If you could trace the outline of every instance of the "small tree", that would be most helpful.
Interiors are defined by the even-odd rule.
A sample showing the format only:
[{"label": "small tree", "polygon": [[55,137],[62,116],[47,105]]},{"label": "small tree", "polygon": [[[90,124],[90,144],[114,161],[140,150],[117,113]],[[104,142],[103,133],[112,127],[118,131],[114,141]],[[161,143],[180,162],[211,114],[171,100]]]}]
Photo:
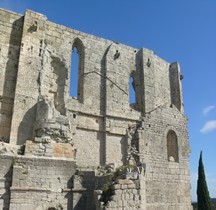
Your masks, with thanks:
[{"label": "small tree", "polygon": [[198,173],[197,190],[197,194],[198,210],[211,210],[211,204],[210,200],[209,193],[205,177],[204,167],[202,159],[202,152],[201,150],[199,161]]}]

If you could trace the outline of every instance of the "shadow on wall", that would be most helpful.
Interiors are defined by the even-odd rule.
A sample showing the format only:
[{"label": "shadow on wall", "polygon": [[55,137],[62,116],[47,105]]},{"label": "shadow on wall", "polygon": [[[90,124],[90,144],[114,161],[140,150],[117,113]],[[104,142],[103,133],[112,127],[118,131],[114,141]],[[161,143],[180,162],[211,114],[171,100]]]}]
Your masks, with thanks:
[{"label": "shadow on wall", "polygon": [[82,191],[73,192],[73,202],[74,210],[79,210],[83,209],[88,210],[93,210],[95,209],[94,202],[94,195],[95,183],[95,179],[96,179],[94,171],[83,171],[79,174],[82,178],[82,187],[86,190]]},{"label": "shadow on wall", "polygon": [[17,144],[20,145],[25,143],[27,139],[28,140],[32,140],[33,139],[34,129],[34,123],[36,120],[36,116],[37,104],[34,105],[34,106],[27,111],[22,120],[20,124],[19,124],[17,136]]},{"label": "shadow on wall", "polygon": [[[99,142],[99,157],[100,165],[105,165],[106,161],[106,133],[102,131],[103,132],[97,132],[97,139]],[[99,129],[102,130],[104,129],[104,117],[101,121],[103,122],[100,125]]]},{"label": "shadow on wall", "polygon": [[122,158],[121,160],[124,166],[125,165],[127,164],[127,152],[128,144],[126,136],[123,136],[121,140],[120,139],[121,146],[121,150]]},{"label": "shadow on wall", "polygon": [[3,94],[0,98],[1,106],[1,110],[0,133],[0,140],[1,140],[8,143],[9,142],[12,117],[14,101],[16,82],[18,67],[19,58],[22,33],[23,23],[23,17],[22,17],[18,19],[12,24],[12,28],[10,36],[8,52],[8,57],[7,55],[8,60],[6,66],[4,82],[3,90]]},{"label": "shadow on wall", "polygon": [[[66,194],[65,198],[67,199],[67,210],[73,210],[73,201],[72,203],[73,199],[73,196],[72,191],[70,191]],[[67,189],[72,189],[73,187],[73,176],[68,180],[67,185]]]},{"label": "shadow on wall", "polygon": [[64,96],[65,90],[66,78],[68,78],[67,67],[66,69],[65,65],[59,58],[55,57],[50,57],[52,58],[51,65],[53,68],[53,72],[55,80],[54,82],[55,84],[56,89],[52,89],[48,91],[51,93],[55,93],[54,96],[54,102],[56,110],[58,110],[59,111],[61,115],[66,115],[65,103]]},{"label": "shadow on wall", "polygon": [[4,182],[5,192],[0,198],[1,199],[3,200],[3,209],[9,209],[10,203],[10,188],[12,184],[12,170],[13,172],[12,165],[6,174],[5,174],[4,178],[5,178]]},{"label": "shadow on wall", "polygon": [[[106,49],[101,61],[100,79],[100,115],[105,116],[106,114],[106,57],[111,45]],[[100,141],[100,165],[105,165],[106,161],[106,133],[104,132],[99,132],[98,135],[97,139]],[[105,119],[104,117],[101,121],[100,128],[98,128],[102,131],[104,131],[106,128],[106,124]]]},{"label": "shadow on wall", "polygon": [[169,72],[170,88],[171,104],[175,105],[178,110],[181,111],[182,105],[181,96],[180,81],[182,78],[179,74],[179,67],[177,62],[170,64]]},{"label": "shadow on wall", "polygon": [[100,88],[100,115],[103,115],[103,117],[106,113],[106,70],[107,72],[106,67],[106,58],[108,53],[111,46],[112,45],[108,46],[108,47],[104,53],[104,54],[101,60],[101,64],[100,77],[100,85],[101,83]]}]

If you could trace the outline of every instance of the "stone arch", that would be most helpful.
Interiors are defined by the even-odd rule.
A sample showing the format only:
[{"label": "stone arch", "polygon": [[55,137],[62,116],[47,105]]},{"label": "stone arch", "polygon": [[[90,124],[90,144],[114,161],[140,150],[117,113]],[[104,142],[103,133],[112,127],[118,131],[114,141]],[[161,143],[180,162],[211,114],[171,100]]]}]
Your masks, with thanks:
[{"label": "stone arch", "polygon": [[128,98],[130,106],[131,107],[136,110],[139,110],[139,105],[138,101],[139,101],[138,95],[139,97],[138,90],[138,83],[137,78],[136,71],[133,70],[129,75],[129,86],[128,90],[129,89],[128,93],[129,97]]},{"label": "stone arch", "polygon": [[[71,68],[70,85],[70,90],[73,88],[77,89],[77,93],[75,96],[79,102],[83,102],[83,90],[84,82],[83,78],[84,70],[85,49],[85,48],[82,41],[78,38],[75,38],[73,43],[72,48],[71,58],[73,57],[73,53],[77,53],[78,58],[76,62],[77,62],[77,69],[73,69]],[[72,67],[73,62],[73,58],[71,61],[71,67]]]},{"label": "stone arch", "polygon": [[167,155],[168,161],[173,162],[179,162],[179,157],[178,144],[178,140],[177,135],[174,130],[169,130],[167,134]]},{"label": "stone arch", "polygon": [[134,78],[134,74],[132,73],[129,78],[129,104],[135,104],[136,102],[136,94],[134,86],[135,81]]}]

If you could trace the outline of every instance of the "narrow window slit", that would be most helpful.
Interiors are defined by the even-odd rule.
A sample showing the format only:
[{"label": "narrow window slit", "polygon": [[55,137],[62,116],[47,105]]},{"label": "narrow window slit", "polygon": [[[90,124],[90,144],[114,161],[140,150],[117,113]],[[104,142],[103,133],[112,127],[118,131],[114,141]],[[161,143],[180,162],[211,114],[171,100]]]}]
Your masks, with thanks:
[{"label": "narrow window slit", "polygon": [[133,106],[136,104],[136,96],[134,86],[134,79],[131,75],[130,77],[129,82],[129,103],[132,107]]},{"label": "narrow window slit", "polygon": [[74,98],[78,99],[78,81],[79,65],[79,55],[78,50],[75,46],[72,51],[71,60],[71,65],[70,82],[70,96],[74,97]]}]

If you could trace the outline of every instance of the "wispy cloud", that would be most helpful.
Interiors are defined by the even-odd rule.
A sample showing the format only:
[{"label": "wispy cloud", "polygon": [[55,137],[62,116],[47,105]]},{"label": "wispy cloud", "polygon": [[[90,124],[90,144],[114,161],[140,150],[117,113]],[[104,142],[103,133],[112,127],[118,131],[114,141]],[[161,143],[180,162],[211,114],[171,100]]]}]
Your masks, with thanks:
[{"label": "wispy cloud", "polygon": [[208,133],[214,130],[216,130],[216,120],[212,120],[207,122],[206,122],[202,129],[200,131],[204,134]]},{"label": "wispy cloud", "polygon": [[214,107],[216,106],[211,105],[213,106],[208,106],[203,109],[203,114],[206,115],[211,111],[216,108]]}]

